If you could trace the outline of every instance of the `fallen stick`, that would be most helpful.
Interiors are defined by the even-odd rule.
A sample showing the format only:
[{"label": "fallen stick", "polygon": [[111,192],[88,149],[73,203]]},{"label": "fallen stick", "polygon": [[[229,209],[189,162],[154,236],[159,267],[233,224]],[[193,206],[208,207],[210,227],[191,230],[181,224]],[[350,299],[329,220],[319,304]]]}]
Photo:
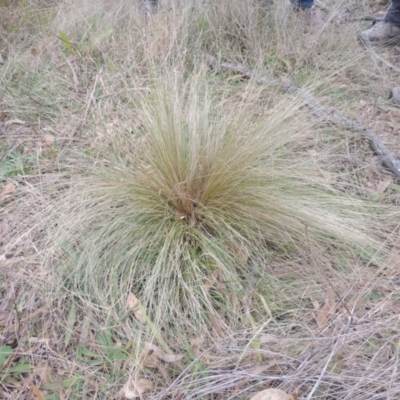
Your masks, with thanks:
[{"label": "fallen stick", "polygon": [[378,22],[383,21],[384,17],[384,15],[365,15],[363,16],[355,17],[351,17],[345,18],[341,21],[339,22],[344,23],[352,22],[367,21],[371,21],[375,23]]},{"label": "fallen stick", "polygon": [[292,85],[286,85],[266,78],[258,75],[252,70],[243,65],[228,63],[221,63],[213,56],[206,54],[205,61],[216,71],[220,70],[231,71],[242,75],[247,78],[255,81],[259,84],[281,89],[285,93],[297,93],[302,97],[306,104],[317,116],[326,121],[337,125],[341,125],[348,129],[354,130],[369,141],[371,147],[378,157],[380,162],[390,170],[395,176],[400,178],[400,161],[395,158],[389,151],[380,139],[371,131],[366,129],[358,122],[340,114],[335,110],[329,109],[321,104],[317,98],[311,92]]}]

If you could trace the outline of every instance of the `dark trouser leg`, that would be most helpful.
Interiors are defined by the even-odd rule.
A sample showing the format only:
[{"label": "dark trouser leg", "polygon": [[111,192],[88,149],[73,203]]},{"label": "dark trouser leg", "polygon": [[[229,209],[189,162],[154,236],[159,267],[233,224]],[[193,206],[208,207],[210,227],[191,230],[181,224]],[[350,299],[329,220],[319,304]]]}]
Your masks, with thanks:
[{"label": "dark trouser leg", "polygon": [[[314,0],[291,0],[291,3],[296,7],[304,9],[311,8],[314,4]],[[400,0],[398,0],[399,1],[400,3]]]},{"label": "dark trouser leg", "polygon": [[400,0],[393,0],[391,5],[389,8],[385,17],[385,21],[393,23],[395,25],[400,26]]}]

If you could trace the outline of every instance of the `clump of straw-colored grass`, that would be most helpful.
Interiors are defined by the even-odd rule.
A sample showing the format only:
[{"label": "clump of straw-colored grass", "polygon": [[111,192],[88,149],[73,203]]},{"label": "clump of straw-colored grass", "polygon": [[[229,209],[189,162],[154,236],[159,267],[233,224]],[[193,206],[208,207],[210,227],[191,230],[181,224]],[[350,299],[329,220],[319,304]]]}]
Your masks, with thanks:
[{"label": "clump of straw-colored grass", "polygon": [[133,117],[140,122],[138,131],[118,137],[110,137],[108,151],[102,153],[88,170],[81,171],[71,189],[63,191],[57,211],[59,222],[57,226],[58,248],[56,262],[62,284],[77,291],[117,316],[127,309],[126,299],[131,292],[139,299],[143,312],[152,324],[175,331],[180,325],[206,331],[218,325],[217,331],[243,322],[246,317],[244,299],[248,293],[250,280],[268,282],[265,272],[265,264],[270,256],[295,253],[300,249],[334,252],[336,247],[359,253],[373,247],[373,242],[369,237],[370,223],[359,202],[339,195],[319,182],[319,172],[314,171],[307,156],[298,151],[300,141],[306,137],[312,126],[302,115],[295,100],[291,105],[275,105],[275,112],[257,118],[256,98],[257,92],[249,86],[245,101],[234,100],[217,91],[201,74],[186,80],[168,75],[154,82],[148,94],[139,95]]}]

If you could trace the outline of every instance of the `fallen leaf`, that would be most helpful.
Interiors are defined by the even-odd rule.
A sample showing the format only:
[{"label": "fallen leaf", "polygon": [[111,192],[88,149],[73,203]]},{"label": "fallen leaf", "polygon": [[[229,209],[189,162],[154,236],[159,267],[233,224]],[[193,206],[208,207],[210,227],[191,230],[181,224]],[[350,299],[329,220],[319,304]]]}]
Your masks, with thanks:
[{"label": "fallen leaf", "polygon": [[135,318],[141,323],[145,325],[146,321],[142,307],[142,306],[138,298],[131,292],[130,292],[128,296],[127,304],[129,309],[130,308],[134,310],[133,311]]},{"label": "fallen leaf", "polygon": [[316,319],[319,326],[321,327],[325,327],[329,318],[335,311],[336,307],[335,296],[332,290],[330,289],[326,292],[326,297],[324,306],[318,311]]},{"label": "fallen leaf", "polygon": [[183,358],[183,355],[177,355],[167,354],[158,347],[152,343],[146,342],[145,345],[145,350],[148,352],[152,352],[152,354],[156,356],[159,359],[165,362],[174,362],[178,361]]},{"label": "fallen leaf", "polygon": [[139,397],[140,397],[147,391],[151,390],[153,386],[153,383],[149,380],[143,379],[139,379],[135,380],[130,378],[121,390],[120,392],[120,396],[122,395],[123,396],[127,399],[133,399]]},{"label": "fallen leaf", "polygon": [[31,48],[31,53],[34,57],[35,56],[38,54],[38,50],[35,48]]},{"label": "fallen leaf", "polygon": [[55,140],[54,136],[50,134],[42,134],[41,136],[41,140],[43,144],[50,147],[51,146],[54,144]]},{"label": "fallen leaf", "polygon": [[10,183],[6,185],[5,185],[1,191],[0,192],[0,201],[3,201],[11,195],[15,193],[16,191],[16,187],[14,184]]},{"label": "fallen leaf", "polygon": [[0,122],[6,121],[5,120],[7,117],[8,113],[4,110],[0,110]]},{"label": "fallen leaf", "polygon": [[293,400],[293,396],[292,396],[281,390],[279,389],[271,388],[262,391],[258,393],[249,399],[250,400]]},{"label": "fallen leaf", "polygon": [[38,400],[46,400],[44,395],[43,392],[35,385],[33,383],[31,387],[32,393],[36,398]]},{"label": "fallen leaf", "polygon": [[22,125],[26,124],[26,121],[21,120],[17,119],[13,119],[13,120],[6,121],[5,124],[6,126],[14,124],[18,124]]}]

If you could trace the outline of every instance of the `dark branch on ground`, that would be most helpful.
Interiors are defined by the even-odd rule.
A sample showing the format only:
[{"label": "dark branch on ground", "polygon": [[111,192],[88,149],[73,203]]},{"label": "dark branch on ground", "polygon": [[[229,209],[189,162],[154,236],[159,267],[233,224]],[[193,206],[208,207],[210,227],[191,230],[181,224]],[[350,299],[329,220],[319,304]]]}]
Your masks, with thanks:
[{"label": "dark branch on ground", "polygon": [[249,79],[254,80],[259,84],[279,89],[287,93],[297,93],[302,97],[306,104],[312,111],[316,115],[327,122],[343,126],[347,129],[354,130],[369,141],[370,146],[378,157],[380,162],[392,172],[395,176],[400,178],[400,161],[395,158],[374,132],[366,129],[358,122],[348,117],[342,115],[333,109],[329,109],[321,104],[319,100],[310,91],[291,85],[286,85],[276,81],[260,76],[254,71],[243,65],[228,63],[221,63],[213,56],[206,54],[205,57],[206,62],[216,71],[220,70],[231,71],[240,74]]}]

